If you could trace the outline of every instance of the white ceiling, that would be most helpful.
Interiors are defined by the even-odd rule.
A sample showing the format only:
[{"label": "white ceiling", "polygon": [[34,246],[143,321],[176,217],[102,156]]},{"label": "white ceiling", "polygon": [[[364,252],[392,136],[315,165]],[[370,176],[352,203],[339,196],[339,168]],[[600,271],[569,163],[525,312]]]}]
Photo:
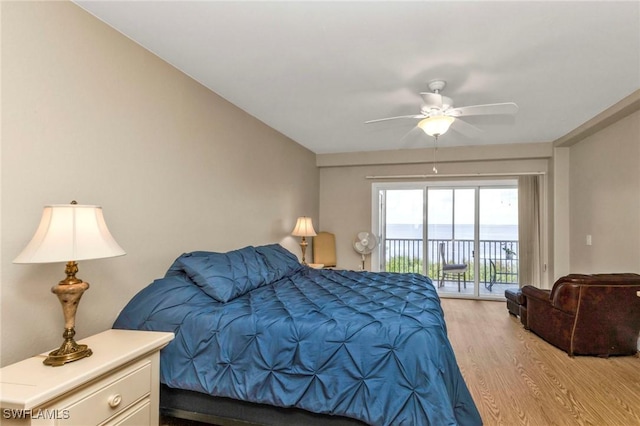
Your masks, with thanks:
[{"label": "white ceiling", "polygon": [[419,113],[421,91],[427,91],[427,82],[438,78],[448,81],[443,94],[452,98],[456,106],[506,102],[515,102],[521,107],[516,117],[469,117],[466,121],[484,130],[472,139],[451,130],[440,138],[441,145],[460,145],[547,142],[555,140],[640,88],[640,1],[510,1],[416,1],[412,2],[390,1],[288,1],[80,1],[76,3],[248,113],[315,152],[326,153],[432,147],[432,138],[412,130],[418,120],[401,120],[365,125],[363,121],[391,116]]}]

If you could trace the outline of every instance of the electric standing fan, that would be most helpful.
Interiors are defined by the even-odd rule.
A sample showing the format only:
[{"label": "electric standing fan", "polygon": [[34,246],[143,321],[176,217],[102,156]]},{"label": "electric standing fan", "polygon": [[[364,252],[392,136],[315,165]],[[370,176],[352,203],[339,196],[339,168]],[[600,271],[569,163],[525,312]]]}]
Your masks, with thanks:
[{"label": "electric standing fan", "polygon": [[362,265],[361,270],[365,270],[365,255],[370,254],[377,245],[377,239],[375,235],[369,232],[363,231],[358,233],[353,242],[353,246],[355,251],[361,254],[362,261]]}]

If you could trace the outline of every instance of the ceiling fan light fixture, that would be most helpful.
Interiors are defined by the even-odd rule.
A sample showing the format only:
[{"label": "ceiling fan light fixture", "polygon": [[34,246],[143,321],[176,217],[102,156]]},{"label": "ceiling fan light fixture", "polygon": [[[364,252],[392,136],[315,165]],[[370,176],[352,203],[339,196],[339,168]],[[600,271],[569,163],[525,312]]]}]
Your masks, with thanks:
[{"label": "ceiling fan light fixture", "polygon": [[455,119],[454,117],[442,115],[438,115],[440,116],[435,116],[426,118],[420,121],[418,125],[427,135],[432,136],[438,136],[442,135],[447,132],[450,126]]}]

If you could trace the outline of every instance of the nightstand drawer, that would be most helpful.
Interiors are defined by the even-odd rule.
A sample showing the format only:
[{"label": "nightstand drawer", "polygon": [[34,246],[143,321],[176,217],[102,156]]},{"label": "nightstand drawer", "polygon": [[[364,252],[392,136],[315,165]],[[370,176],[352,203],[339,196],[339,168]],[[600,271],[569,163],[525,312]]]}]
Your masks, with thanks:
[{"label": "nightstand drawer", "polygon": [[151,389],[151,361],[147,359],[141,361],[89,386],[74,397],[75,402],[67,407],[68,413],[68,420],[63,424],[83,426],[99,424],[123,411],[137,401],[149,396]]},{"label": "nightstand drawer", "polygon": [[151,425],[151,410],[150,401],[147,399],[138,403],[133,407],[107,423],[103,426],[130,426]]}]

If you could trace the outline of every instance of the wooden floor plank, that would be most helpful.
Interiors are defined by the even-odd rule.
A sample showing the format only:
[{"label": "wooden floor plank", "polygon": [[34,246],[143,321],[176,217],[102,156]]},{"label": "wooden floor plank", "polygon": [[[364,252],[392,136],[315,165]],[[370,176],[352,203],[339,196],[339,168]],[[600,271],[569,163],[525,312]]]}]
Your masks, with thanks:
[{"label": "wooden floor plank", "polygon": [[443,299],[442,303],[451,343],[454,349],[459,366],[486,425],[592,425],[615,426],[640,425],[640,359],[636,357],[613,357],[606,359],[595,357],[571,357],[524,329],[518,319],[508,314],[505,302]]}]

